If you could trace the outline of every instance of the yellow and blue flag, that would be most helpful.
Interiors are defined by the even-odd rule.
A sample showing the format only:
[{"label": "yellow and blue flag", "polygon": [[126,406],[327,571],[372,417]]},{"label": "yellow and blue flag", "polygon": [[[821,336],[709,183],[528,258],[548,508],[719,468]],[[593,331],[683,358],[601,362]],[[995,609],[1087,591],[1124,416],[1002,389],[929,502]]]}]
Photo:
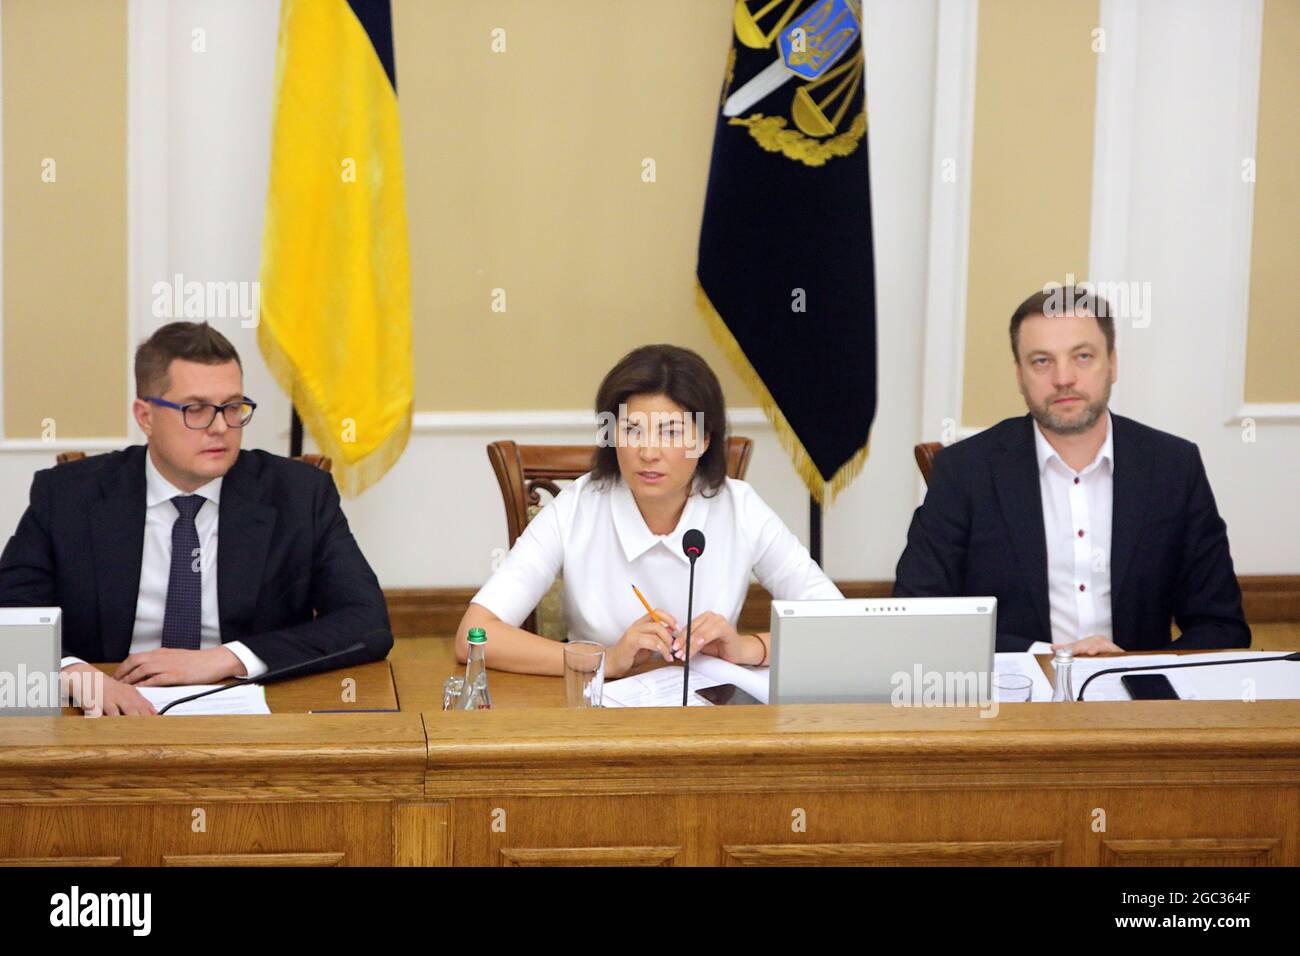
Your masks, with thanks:
[{"label": "yellow and blue flag", "polygon": [[355,495],[382,476],[404,451],[411,425],[413,386],[408,242],[390,0],[282,0],[277,55],[271,167],[262,253],[259,343],[269,366],[323,453],[334,459],[333,474],[343,494]]}]

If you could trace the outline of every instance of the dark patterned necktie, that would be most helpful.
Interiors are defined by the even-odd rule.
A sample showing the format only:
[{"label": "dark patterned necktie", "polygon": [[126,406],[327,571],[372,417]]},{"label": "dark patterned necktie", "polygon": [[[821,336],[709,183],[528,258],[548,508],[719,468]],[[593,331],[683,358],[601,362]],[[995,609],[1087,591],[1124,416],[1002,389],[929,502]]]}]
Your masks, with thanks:
[{"label": "dark patterned necktie", "polygon": [[202,566],[197,532],[194,517],[207,499],[198,495],[175,496],[171,500],[179,513],[172,527],[170,573],[165,605],[161,647],[198,650],[201,642],[201,604]]}]

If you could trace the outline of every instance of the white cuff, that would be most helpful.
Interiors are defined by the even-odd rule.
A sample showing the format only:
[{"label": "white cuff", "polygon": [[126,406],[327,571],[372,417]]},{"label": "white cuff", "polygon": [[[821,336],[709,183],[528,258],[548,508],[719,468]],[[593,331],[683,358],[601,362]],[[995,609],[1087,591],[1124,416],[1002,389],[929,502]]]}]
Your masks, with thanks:
[{"label": "white cuff", "polygon": [[87,662],[80,658],[73,656],[66,656],[61,659],[60,668],[62,669],[74,664],[83,664]]},{"label": "white cuff", "polygon": [[241,641],[233,641],[222,644],[222,646],[232,652],[241,662],[245,668],[249,679],[260,677],[268,671],[267,665]]},{"label": "white cuff", "polygon": [[1039,641],[1035,641],[1031,645],[1027,652],[1037,655],[1040,654],[1050,655],[1055,654],[1051,644]]}]

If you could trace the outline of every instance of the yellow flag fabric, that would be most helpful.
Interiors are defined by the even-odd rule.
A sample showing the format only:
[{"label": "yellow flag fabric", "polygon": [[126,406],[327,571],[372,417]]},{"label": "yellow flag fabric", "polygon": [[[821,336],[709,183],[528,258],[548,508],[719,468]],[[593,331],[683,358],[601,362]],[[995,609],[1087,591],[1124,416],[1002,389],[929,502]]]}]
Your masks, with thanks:
[{"label": "yellow flag fabric", "polygon": [[308,432],[334,463],[333,474],[343,495],[356,495],[383,475],[400,456],[410,435],[413,395],[408,241],[396,91],[364,27],[346,0],[283,0],[279,27],[270,177],[262,253],[259,343],[271,371],[289,395]]}]

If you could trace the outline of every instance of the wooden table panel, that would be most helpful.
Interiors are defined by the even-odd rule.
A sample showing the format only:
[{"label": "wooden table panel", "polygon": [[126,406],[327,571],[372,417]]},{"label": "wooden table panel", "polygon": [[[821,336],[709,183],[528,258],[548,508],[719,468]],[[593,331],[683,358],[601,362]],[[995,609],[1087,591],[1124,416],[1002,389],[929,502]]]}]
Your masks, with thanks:
[{"label": "wooden table panel", "polygon": [[[265,688],[268,707],[274,713],[306,713],[311,710],[394,710],[398,708],[398,700],[390,662],[385,660],[272,683]],[[94,664],[99,669],[110,676],[116,669],[118,664]],[[64,716],[77,716],[81,712],[74,708],[64,708]]]},{"label": "wooden table panel", "polygon": [[[976,708],[897,708],[887,705],[787,705],[764,707],[577,710],[564,707],[561,679],[492,673],[493,711],[442,713],[441,682],[458,669],[449,640],[428,638],[416,653],[382,664],[301,679],[270,689],[271,716],[128,718],[6,718],[0,721],[0,862],[12,864],[341,865],[385,863],[499,865],[1114,865],[1157,864],[1300,865],[1300,701],[1166,701],[1004,705],[991,717]],[[356,679],[355,710],[401,703],[401,713],[307,714],[306,710],[338,707],[346,677]],[[203,810],[206,830],[193,830],[195,810]]]},{"label": "wooden table panel", "polygon": [[[764,707],[576,710],[564,707],[561,679],[492,673],[493,711],[425,714],[429,756],[426,795],[451,804],[454,863],[474,865],[579,865],[597,863],[652,865],[1099,865],[1209,863],[1240,865],[1300,863],[1300,701],[1162,701],[1002,705],[993,717],[977,708],[896,708],[889,705],[784,705]],[[450,641],[432,641],[415,658],[397,663],[395,676],[404,706],[422,702],[439,708],[442,678],[456,670]]]},{"label": "wooden table panel", "polygon": [[[272,715],[211,716],[6,718],[0,721],[0,864],[29,865],[53,864],[198,865],[260,866],[383,865],[395,862],[441,863],[447,859],[446,806],[423,801],[427,749],[422,717],[417,712],[309,714],[312,709],[395,709],[398,702],[389,664],[385,661],[287,681],[267,688]],[[426,826],[412,829],[412,815]]]}]

